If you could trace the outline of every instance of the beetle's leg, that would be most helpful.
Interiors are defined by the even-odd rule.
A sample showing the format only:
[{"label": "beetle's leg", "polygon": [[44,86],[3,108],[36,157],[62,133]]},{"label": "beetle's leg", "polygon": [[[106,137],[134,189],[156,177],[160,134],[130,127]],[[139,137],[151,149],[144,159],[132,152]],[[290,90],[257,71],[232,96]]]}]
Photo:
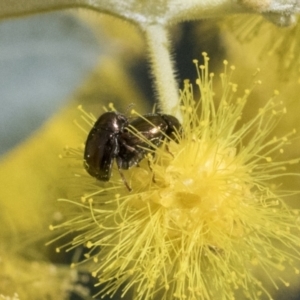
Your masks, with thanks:
[{"label": "beetle's leg", "polygon": [[137,152],[137,150],[133,147],[129,146],[126,142],[123,142],[122,144],[128,151],[133,152]]},{"label": "beetle's leg", "polygon": [[[144,157],[148,159],[147,160],[148,166],[150,170],[152,173],[152,182],[155,183],[156,183],[155,176],[155,174],[151,166],[151,162],[153,158],[154,156],[153,154],[149,153]],[[151,156],[152,158],[148,157]]]},{"label": "beetle's leg", "polygon": [[149,158],[148,161],[148,166],[150,170],[152,173],[152,182],[155,183],[156,183],[155,177],[155,173],[154,173],[152,168],[151,165]]},{"label": "beetle's leg", "polygon": [[123,133],[119,136],[118,141],[124,148],[130,152],[136,152],[136,149],[133,147],[128,145],[127,143],[131,136],[127,133]]},{"label": "beetle's leg", "polygon": [[124,184],[130,193],[132,190],[132,189],[129,185],[122,171],[121,172],[122,160],[120,157],[116,157],[117,167],[121,178]]},{"label": "beetle's leg", "polygon": [[169,150],[168,144],[166,142],[165,147],[167,152],[174,158],[174,157],[173,153]]}]

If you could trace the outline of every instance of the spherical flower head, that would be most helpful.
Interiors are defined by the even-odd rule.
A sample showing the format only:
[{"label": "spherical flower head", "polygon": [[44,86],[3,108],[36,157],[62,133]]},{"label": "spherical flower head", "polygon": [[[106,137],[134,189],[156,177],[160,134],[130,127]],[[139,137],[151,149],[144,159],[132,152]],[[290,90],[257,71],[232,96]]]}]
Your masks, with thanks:
[{"label": "spherical flower head", "polygon": [[[225,71],[221,76],[223,91],[217,106],[214,99],[213,76],[208,69],[208,57],[204,52],[204,65],[199,66],[197,61],[198,78],[196,82],[200,90],[200,101],[194,101],[192,86],[187,80],[181,94],[182,130],[177,131],[174,139],[165,138],[162,147],[155,147],[139,165],[123,173],[132,188],[131,193],[127,190],[116,169],[109,183],[103,184],[84,174],[76,174],[85,190],[80,202],[73,201],[81,210],[81,214],[55,227],[70,229],[78,233],[71,244],[63,246],[71,248],[84,244],[88,249],[85,255],[94,276],[99,278],[100,294],[114,295],[119,288],[123,295],[130,291],[135,299],[234,299],[237,292],[243,293],[248,299],[258,299],[262,293],[271,296],[267,289],[255,276],[253,269],[260,268],[276,287],[274,270],[282,271],[288,265],[293,267],[300,243],[297,220],[299,212],[290,210],[280,198],[291,194],[287,191],[280,193],[273,185],[271,180],[285,175],[285,165],[299,161],[274,161],[273,157],[280,155],[292,132],[282,137],[269,138],[278,116],[286,111],[272,97],[254,118],[245,123],[241,123],[241,116],[250,91],[246,90],[242,97],[235,97],[237,85],[230,82],[234,66],[228,70],[228,63],[224,61]],[[281,275],[276,274],[284,283],[288,284]]]}]

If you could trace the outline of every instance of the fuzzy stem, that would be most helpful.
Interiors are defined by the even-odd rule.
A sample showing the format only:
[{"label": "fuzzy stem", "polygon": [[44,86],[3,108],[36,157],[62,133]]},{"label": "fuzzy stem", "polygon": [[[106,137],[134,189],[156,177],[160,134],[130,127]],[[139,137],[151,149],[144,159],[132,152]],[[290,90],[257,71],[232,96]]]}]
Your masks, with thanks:
[{"label": "fuzzy stem", "polygon": [[171,58],[170,49],[170,45],[167,30],[164,26],[159,24],[146,26],[145,28],[146,38],[149,51],[149,54],[152,72],[154,76],[155,86],[158,96],[159,105],[162,112],[167,114],[171,114],[175,116],[180,120],[182,119],[180,111],[179,100],[179,92],[176,80],[175,81],[173,62]]}]

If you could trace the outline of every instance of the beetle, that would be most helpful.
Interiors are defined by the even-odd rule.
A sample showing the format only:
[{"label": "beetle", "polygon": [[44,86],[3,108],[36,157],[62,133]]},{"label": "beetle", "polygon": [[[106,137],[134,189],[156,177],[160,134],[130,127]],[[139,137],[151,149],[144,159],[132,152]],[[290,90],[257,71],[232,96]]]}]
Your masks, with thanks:
[{"label": "beetle", "polygon": [[104,181],[108,181],[111,176],[111,172],[114,158],[118,156],[120,150],[119,143],[119,136],[123,131],[125,126],[128,125],[128,119],[122,114],[113,111],[111,112],[106,112],[98,118],[88,135],[85,146],[84,155],[84,167],[89,174],[99,180]]},{"label": "beetle", "polygon": [[[165,138],[176,140],[176,131],[179,135],[182,129],[178,119],[171,115],[155,113],[156,114],[148,114],[137,118],[132,121],[125,127],[123,132],[120,137],[122,141],[120,145],[120,150],[119,155],[121,159],[121,169],[127,169],[137,165],[144,158],[147,153],[152,152],[158,147],[160,146]],[[131,150],[133,147],[134,151]]]},{"label": "beetle", "polygon": [[175,133],[181,133],[181,126],[178,120],[174,116],[163,114],[149,114],[138,117],[129,122],[126,116],[117,112],[106,112],[99,117],[88,135],[85,146],[84,155],[84,167],[90,175],[101,181],[108,181],[110,180],[113,163],[115,159],[119,173],[127,189],[131,191],[130,187],[120,169],[128,169],[137,165],[145,156],[149,152],[160,146],[165,138],[176,139]]}]

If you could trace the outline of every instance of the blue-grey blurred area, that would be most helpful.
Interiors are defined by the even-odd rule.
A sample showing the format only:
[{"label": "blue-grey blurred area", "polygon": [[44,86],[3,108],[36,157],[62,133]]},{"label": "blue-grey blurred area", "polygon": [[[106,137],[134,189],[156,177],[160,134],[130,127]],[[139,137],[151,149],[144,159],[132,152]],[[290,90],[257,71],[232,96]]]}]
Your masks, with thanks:
[{"label": "blue-grey blurred area", "polygon": [[1,155],[27,137],[30,133],[36,129],[60,107],[67,98],[71,96],[72,91],[80,84],[93,68],[100,53],[100,46],[91,29],[73,15],[64,13],[51,13],[42,15],[4,21],[0,22],[0,151]]}]

